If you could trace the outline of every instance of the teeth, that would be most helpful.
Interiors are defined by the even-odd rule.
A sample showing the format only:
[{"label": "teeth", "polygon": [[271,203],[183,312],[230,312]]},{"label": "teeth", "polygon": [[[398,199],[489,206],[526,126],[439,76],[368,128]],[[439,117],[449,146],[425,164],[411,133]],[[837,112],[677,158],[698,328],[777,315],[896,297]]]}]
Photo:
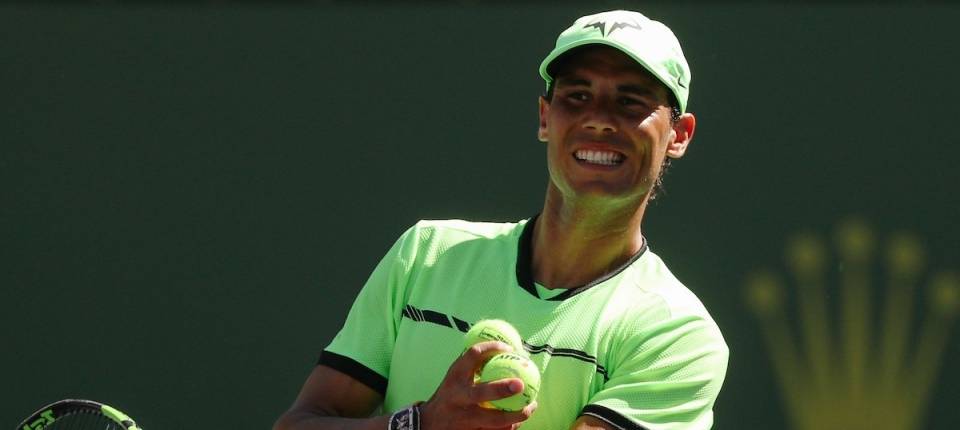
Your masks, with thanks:
[{"label": "teeth", "polygon": [[623,158],[621,154],[613,152],[590,150],[577,150],[574,156],[579,160],[595,164],[608,165],[615,165],[621,163]]}]

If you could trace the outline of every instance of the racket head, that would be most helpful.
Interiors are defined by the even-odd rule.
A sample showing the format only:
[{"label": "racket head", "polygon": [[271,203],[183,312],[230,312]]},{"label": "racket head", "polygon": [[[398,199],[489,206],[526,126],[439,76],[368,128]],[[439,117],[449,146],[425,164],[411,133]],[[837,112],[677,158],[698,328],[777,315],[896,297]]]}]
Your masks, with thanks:
[{"label": "racket head", "polygon": [[141,430],[131,418],[122,412],[110,406],[96,401],[81,399],[64,399],[50,404],[36,411],[19,425],[15,430],[40,430],[44,429],[53,430],[60,428],[70,428],[112,430]]}]

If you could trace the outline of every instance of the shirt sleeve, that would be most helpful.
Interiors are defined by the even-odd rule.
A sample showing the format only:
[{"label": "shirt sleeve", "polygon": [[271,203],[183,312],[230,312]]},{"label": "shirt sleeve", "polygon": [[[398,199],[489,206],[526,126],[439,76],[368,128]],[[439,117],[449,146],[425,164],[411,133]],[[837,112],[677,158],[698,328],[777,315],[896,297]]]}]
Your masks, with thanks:
[{"label": "shirt sleeve", "polygon": [[708,317],[695,315],[668,318],[643,328],[641,332],[629,333],[621,343],[613,360],[610,378],[588,402],[580,414],[596,417],[620,429],[673,430],[709,430],[713,423],[713,406],[725,377],[729,351],[715,323]]},{"label": "shirt sleeve", "polygon": [[318,363],[331,367],[353,377],[385,396],[395,341],[406,296],[412,266],[417,254],[417,227],[412,227],[401,236],[377,265],[355,300],[341,329],[320,356]]}]

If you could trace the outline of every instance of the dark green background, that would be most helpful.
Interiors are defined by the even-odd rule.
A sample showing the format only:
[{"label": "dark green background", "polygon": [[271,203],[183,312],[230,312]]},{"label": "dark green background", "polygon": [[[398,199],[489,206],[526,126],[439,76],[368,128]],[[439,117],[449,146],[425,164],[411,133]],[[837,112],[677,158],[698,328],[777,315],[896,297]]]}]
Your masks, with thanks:
[{"label": "dark green background", "polygon": [[[957,123],[960,6],[921,6],[596,3],[593,7],[467,3],[443,6],[427,4],[161,5],[0,5],[0,384],[0,427],[10,427],[39,405],[64,397],[97,398],[125,409],[149,429],[214,428],[267,428],[291,402],[319,352],[338,329],[351,300],[380,256],[407,226],[424,217],[514,221],[539,211],[546,180],[543,145],[536,141],[536,98],[543,88],[536,69],[557,34],[577,16],[602,9],[632,6],[668,23],[680,37],[693,70],[691,108],[700,120],[693,147],[666,177],[667,192],[650,210],[644,230],[654,249],[705,302],[724,331],[732,352],[727,381],[716,406],[718,429],[780,428],[787,425],[756,320],[742,303],[743,278],[760,266],[783,271],[782,251],[788,238],[800,230],[829,234],[840,220],[853,215],[867,220],[880,237],[902,230],[918,233],[928,253],[928,271],[959,268],[960,216]],[[925,428],[950,429],[960,426],[954,399],[960,396],[960,333],[955,324]]]}]

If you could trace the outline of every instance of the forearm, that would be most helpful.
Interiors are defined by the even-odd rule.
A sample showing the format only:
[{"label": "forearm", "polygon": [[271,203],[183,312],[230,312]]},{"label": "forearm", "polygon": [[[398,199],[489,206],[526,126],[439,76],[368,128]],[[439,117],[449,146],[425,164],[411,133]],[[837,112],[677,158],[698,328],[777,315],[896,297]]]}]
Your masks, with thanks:
[{"label": "forearm", "polygon": [[349,418],[330,416],[323,416],[312,412],[302,411],[289,411],[279,418],[272,430],[387,430],[389,421],[389,416],[381,416],[366,418]]}]

